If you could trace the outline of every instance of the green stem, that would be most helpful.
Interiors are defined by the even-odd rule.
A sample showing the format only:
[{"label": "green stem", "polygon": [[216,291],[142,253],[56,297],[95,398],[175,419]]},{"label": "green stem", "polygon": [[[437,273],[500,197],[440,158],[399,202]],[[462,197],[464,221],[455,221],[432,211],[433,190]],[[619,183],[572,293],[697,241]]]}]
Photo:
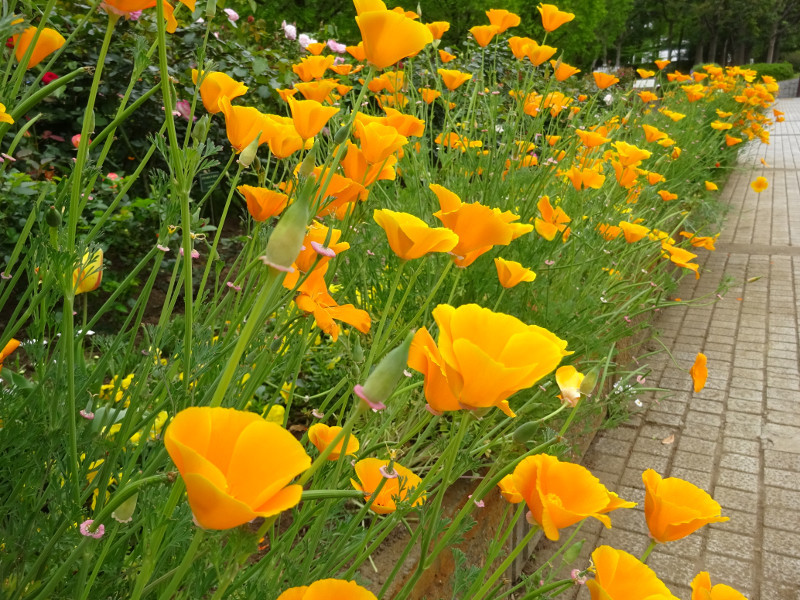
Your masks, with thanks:
[{"label": "green stem", "polygon": [[205,530],[198,527],[196,530],[189,548],[186,550],[182,560],[176,571],[168,584],[159,597],[159,600],[168,600],[173,597],[183,579],[191,567],[195,556],[200,545],[205,535]]},{"label": "green stem", "polygon": [[644,552],[640,560],[645,565],[650,555],[658,543],[654,538],[648,546]]},{"label": "green stem", "polygon": [[304,490],[302,494],[302,501],[315,500],[319,500],[335,498],[363,498],[364,494],[363,492],[356,490]]},{"label": "green stem", "polygon": [[517,557],[526,547],[539,530],[539,526],[533,526],[521,541],[495,571],[478,591],[475,595],[471,597],[471,600],[482,600],[491,590],[497,581],[509,568]]},{"label": "green stem", "polygon": [[391,284],[388,297],[384,306],[379,323],[374,336],[372,346],[366,362],[363,369],[364,373],[369,373],[369,370],[375,359],[380,345],[380,341],[389,311],[403,271],[407,261],[403,260],[396,271],[394,279]]}]

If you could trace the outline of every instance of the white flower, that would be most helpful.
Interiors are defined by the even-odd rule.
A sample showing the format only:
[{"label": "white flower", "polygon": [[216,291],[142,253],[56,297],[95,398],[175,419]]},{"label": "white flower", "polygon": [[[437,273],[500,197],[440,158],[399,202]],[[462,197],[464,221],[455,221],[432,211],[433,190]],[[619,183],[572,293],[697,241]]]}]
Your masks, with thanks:
[{"label": "white flower", "polygon": [[297,33],[296,26],[292,24],[287,24],[285,20],[280,24],[284,32],[286,38],[293,41],[297,39]]},{"label": "white flower", "polygon": [[297,39],[300,46],[305,49],[308,45],[318,43],[316,39],[312,38],[306,34],[300,34]]},{"label": "white flower", "polygon": [[604,96],[603,101],[607,104],[605,105],[610,105],[612,104],[614,100],[613,95],[609,93]]}]

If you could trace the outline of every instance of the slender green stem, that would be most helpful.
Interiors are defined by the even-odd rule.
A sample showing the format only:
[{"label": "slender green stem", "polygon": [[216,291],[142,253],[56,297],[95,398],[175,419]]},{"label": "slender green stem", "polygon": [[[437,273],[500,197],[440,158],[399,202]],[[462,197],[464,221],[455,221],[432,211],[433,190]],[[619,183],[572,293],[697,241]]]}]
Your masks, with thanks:
[{"label": "slender green stem", "polygon": [[509,568],[520,553],[526,548],[528,544],[539,531],[538,526],[533,526],[521,541],[487,580],[475,595],[471,596],[471,600],[482,600],[491,590],[497,581]]},{"label": "slender green stem", "polygon": [[395,293],[399,284],[401,276],[407,261],[401,261],[391,285],[388,296],[381,315],[380,320],[373,339],[373,343],[363,369],[365,373],[368,373],[370,368],[374,361],[380,345],[380,342],[388,314],[391,308]]},{"label": "slender green stem", "polygon": [[191,567],[196,554],[205,535],[205,530],[198,527],[195,532],[189,547],[185,552],[180,564],[168,584],[160,595],[158,600],[167,600],[171,599]]},{"label": "slender green stem", "polygon": [[653,538],[640,559],[642,563],[646,564],[647,561],[650,555],[657,545],[659,543]]}]

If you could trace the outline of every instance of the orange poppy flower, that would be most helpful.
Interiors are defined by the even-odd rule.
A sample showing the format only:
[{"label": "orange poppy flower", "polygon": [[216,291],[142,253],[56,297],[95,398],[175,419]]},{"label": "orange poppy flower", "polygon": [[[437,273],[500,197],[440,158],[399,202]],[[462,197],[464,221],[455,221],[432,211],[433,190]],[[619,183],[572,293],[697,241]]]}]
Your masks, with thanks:
[{"label": "orange poppy flower", "polygon": [[288,201],[288,196],[284,194],[265,188],[246,185],[241,185],[236,188],[245,197],[248,211],[254,220],[259,222],[264,221],[279,214],[286,208]]},{"label": "orange poppy flower", "polygon": [[402,113],[395,109],[388,107],[383,107],[385,114],[384,123],[389,126],[394,128],[400,134],[407,137],[420,137],[424,135],[425,125],[425,121],[414,116]]},{"label": "orange poppy flower", "polygon": [[577,464],[559,461],[556,457],[545,454],[540,454],[528,457],[519,463],[513,473],[514,485],[523,497],[530,511],[528,517],[540,525],[547,538],[554,541],[560,538],[559,529],[566,528],[590,516],[603,523],[607,529],[611,527],[611,522],[606,513],[621,508],[632,508],[635,503],[622,500],[614,493],[608,491],[603,484],[584,467]]},{"label": "orange poppy flower", "polygon": [[362,121],[356,121],[356,134],[359,140],[364,157],[369,164],[381,164],[408,142],[408,139],[391,126],[376,122],[371,122],[366,124]]},{"label": "orange poppy flower", "polygon": [[365,56],[368,62],[379,68],[385,68],[405,58],[416,54],[433,41],[433,37],[429,29],[423,24],[395,11],[385,10],[371,10],[366,12],[360,12],[356,18],[357,23],[362,35]]},{"label": "orange poppy flower", "polygon": [[[342,427],[336,426],[330,426],[320,423],[314,423],[308,430],[309,441],[321,452],[325,450],[333,441],[336,436],[342,431]],[[358,439],[351,433],[348,437],[346,450],[344,452],[345,455],[354,455],[359,449],[360,445]],[[344,439],[342,439],[328,456],[328,460],[335,461],[341,456],[344,443]]]},{"label": "orange poppy flower", "polygon": [[322,53],[326,46],[326,44],[322,42],[316,42],[308,44],[304,49],[309,52],[313,56],[318,56]]},{"label": "orange poppy flower", "polygon": [[[60,49],[66,42],[65,38],[56,30],[45,26],[41,31],[25,68],[30,69],[36,66],[43,61],[46,57]],[[18,62],[22,61],[32,42],[37,31],[37,27],[32,26],[25,29],[22,33],[13,37],[15,56]]]},{"label": "orange poppy flower", "polygon": [[557,29],[562,25],[573,20],[575,15],[572,13],[561,11],[554,5],[550,4],[541,4],[536,8],[540,13],[542,20],[542,25],[547,32],[551,32]]},{"label": "orange poppy flower", "polygon": [[548,330],[534,325],[527,325],[515,317],[485,309],[473,303],[455,308],[448,305],[439,305],[431,312],[438,326],[438,341],[434,341],[425,326],[416,332],[409,352],[408,365],[425,376],[424,391],[427,402],[433,411],[440,412],[464,409],[476,410],[495,406],[511,417],[515,416],[508,403],[508,398],[518,391],[529,388],[556,368],[562,357],[570,354],[566,349],[567,343]]},{"label": "orange poppy flower", "polygon": [[561,82],[567,79],[573,75],[579,73],[581,70],[560,61],[551,60],[550,63],[554,70],[554,75],[557,81]]},{"label": "orange poppy flower", "polygon": [[304,141],[296,131],[292,118],[274,115],[264,115],[264,131],[260,143],[267,142],[271,152],[279,159],[286,158],[294,153],[304,147]]},{"label": "orange poppy flower", "polygon": [[509,47],[517,60],[522,60],[526,55],[526,48],[535,41],[530,38],[517,36],[513,36],[508,39]]},{"label": "orange poppy flower", "polygon": [[496,28],[498,34],[503,33],[509,28],[519,26],[521,22],[521,18],[517,15],[507,10],[501,9],[491,9],[486,11],[486,14],[490,22],[490,24]]},{"label": "orange poppy flower", "polygon": [[422,220],[408,213],[397,212],[385,209],[374,210],[373,217],[376,222],[386,233],[390,247],[397,256],[404,260],[412,260],[433,252],[450,252],[457,245],[459,238],[454,232],[446,228],[431,228]]},{"label": "orange poppy flower", "polygon": [[13,338],[11,338],[0,351],[0,369],[2,369],[3,361],[15,351],[19,347],[21,342]]},{"label": "orange poppy flower", "polygon": [[221,96],[219,100],[219,108],[225,117],[226,133],[229,141],[238,154],[258,137],[260,145],[267,141],[264,133],[269,127],[266,116],[257,109],[253,107],[232,106],[227,96]]},{"label": "orange poppy flower", "polygon": [[[370,509],[374,512],[380,514],[387,514],[395,511],[397,507],[397,502],[406,501],[421,483],[421,479],[408,469],[395,462],[391,464],[391,472],[389,473],[390,461],[373,458],[367,458],[357,462],[354,468],[359,481],[350,480],[354,488],[364,493],[366,502],[371,502]],[[426,498],[424,493],[414,501],[413,506],[418,506],[423,504]],[[380,491],[373,499],[374,492],[385,477],[386,481]],[[397,476],[387,478],[390,473]]]},{"label": "orange poppy flower", "polygon": [[678,478],[663,479],[655,470],[647,469],[642,476],[646,491],[645,504],[645,514],[650,535],[655,540],[661,543],[682,539],[706,524],[729,521],[728,517],[721,517],[721,507],[707,492],[688,482]]},{"label": "orange poppy flower", "polygon": [[626,552],[606,546],[600,546],[592,552],[592,562],[595,568],[595,577],[586,582],[592,600],[629,600],[646,598],[652,600],[678,600],[658,577],[655,572],[637,558]]},{"label": "orange poppy flower", "polygon": [[695,273],[695,278],[699,280],[699,265],[691,262],[697,255],[682,248],[677,247],[672,244],[665,241],[662,245],[662,249],[666,251],[669,257],[670,261],[681,267],[691,270]]},{"label": "orange poppy flower", "polygon": [[535,41],[525,47],[527,57],[534,66],[539,66],[551,58],[556,52],[558,48],[546,45],[540,45]]},{"label": "orange poppy flower", "polygon": [[680,235],[688,239],[692,246],[697,247],[704,248],[711,251],[716,251],[714,244],[719,235],[713,236],[699,236],[695,234],[684,231],[680,231]]},{"label": "orange poppy flower", "polygon": [[642,91],[637,94],[642,101],[646,104],[652,102],[656,101],[660,98],[655,94],[648,91]]},{"label": "orange poppy flower", "polygon": [[740,143],[744,140],[741,138],[735,137],[728,134],[725,135],[726,147],[727,145],[729,147]]},{"label": "orange poppy flower", "polygon": [[329,102],[333,100],[331,92],[339,86],[338,80],[332,79],[323,79],[314,81],[299,83],[294,83],[294,88],[300,91],[304,98],[308,100],[315,100],[320,103]]},{"label": "orange poppy flower", "polygon": [[441,96],[441,92],[435,90],[424,88],[420,88],[418,91],[422,99],[426,104],[430,104],[436,100],[437,98]]},{"label": "orange poppy flower", "polygon": [[522,494],[517,490],[514,483],[513,474],[508,474],[498,483],[502,497],[507,501],[513,504],[517,504],[524,501]]},{"label": "orange poppy flower", "polygon": [[691,582],[692,593],[691,600],[748,600],[745,596],[733,588],[724,584],[717,584],[712,587],[709,572],[701,572]]},{"label": "orange poppy flower", "polygon": [[92,253],[87,252],[82,258],[80,266],[73,271],[73,287],[75,295],[96,290],[102,282],[103,269],[103,253],[102,249],[98,249]]},{"label": "orange poppy flower", "polygon": [[648,228],[642,225],[625,221],[621,221],[618,226],[623,230],[623,234],[627,243],[634,243],[644,238],[650,231]]},{"label": "orange poppy flower", "polygon": [[341,329],[336,321],[343,321],[363,333],[368,333],[371,327],[371,318],[367,312],[356,308],[351,304],[339,305],[329,293],[324,279],[324,275],[328,265],[326,263],[322,269],[314,269],[299,288],[300,293],[295,299],[296,306],[301,310],[314,316],[316,325],[331,337],[332,341],[337,341]]},{"label": "orange poppy flower", "polygon": [[[130,19],[132,13],[137,13],[145,9],[155,7],[156,5],[156,0],[105,0],[101,3],[101,7],[106,11]],[[164,11],[164,17],[167,22],[166,27],[166,31],[170,33],[174,33],[177,27],[177,22],[174,17],[174,9],[171,3],[165,0],[161,0]],[[196,0],[178,0],[194,13],[196,6]]]},{"label": "orange poppy flower", "polygon": [[566,226],[571,220],[569,216],[558,206],[554,208],[551,204],[548,196],[542,196],[536,205],[542,218],[536,217],[534,222],[535,230],[544,238],[549,241],[553,240],[559,232],[563,232],[562,241],[566,241],[569,237],[570,233],[570,228]]},{"label": "orange poppy flower", "polygon": [[693,365],[689,371],[693,381],[693,388],[695,393],[700,392],[705,386],[708,374],[707,365],[707,359],[706,355],[702,353],[698,353],[698,354]]},{"label": "orange poppy flower", "polygon": [[498,28],[493,25],[481,25],[477,26],[474,26],[468,30],[473,36],[480,47],[486,47],[497,34],[499,33]]},{"label": "orange poppy flower", "polygon": [[452,250],[456,264],[463,267],[468,266],[495,245],[508,245],[514,237],[514,229],[510,223],[503,219],[500,212],[479,203],[466,204],[453,192],[437,184],[430,184],[430,188],[437,196],[441,209],[434,214],[446,227],[458,235],[460,241]]},{"label": "orange poppy flower", "polygon": [[466,82],[472,79],[472,74],[463,72],[456,70],[445,69],[439,68],[438,72],[441,77],[444,84],[448,90],[452,91],[456,89]]},{"label": "orange poppy flower", "polygon": [[555,375],[556,382],[560,390],[559,399],[573,407],[576,405],[580,397],[580,388],[585,378],[584,374],[579,372],[573,365],[565,365],[557,369]]},{"label": "orange poppy flower", "polygon": [[669,201],[674,200],[678,198],[678,195],[674,193],[670,192],[666,190],[660,190],[657,192],[661,198],[665,201]]},{"label": "orange poppy flower", "polygon": [[663,132],[657,128],[650,125],[645,124],[641,126],[645,133],[645,138],[647,142],[656,142],[665,138],[667,138],[667,133]]},{"label": "orange poppy flower", "polygon": [[671,63],[671,61],[669,60],[664,59],[660,60],[655,60],[654,63],[657,67],[659,70],[663,70],[667,65]]},{"label": "orange poppy flower", "polygon": [[177,413],[163,436],[166,449],[184,480],[190,505],[197,522],[206,529],[229,529],[246,523],[259,516],[264,517],[275,515],[298,504],[302,493],[302,485],[288,485],[292,479],[310,467],[311,460],[295,437],[279,425],[266,421],[258,414],[219,407],[192,407]]},{"label": "orange poppy flower", "polygon": [[450,23],[445,21],[438,21],[434,22],[424,24],[428,28],[432,35],[434,40],[439,40],[450,28]]},{"label": "orange poppy flower", "polygon": [[580,129],[576,129],[575,132],[577,136],[581,139],[582,144],[588,148],[593,148],[601,145],[611,140],[600,133],[595,131],[589,131]]},{"label": "orange poppy flower", "polygon": [[300,62],[292,66],[293,72],[298,75],[303,82],[308,82],[314,79],[320,79],[324,77],[325,73],[328,69],[333,67],[335,58],[332,54],[327,56],[311,56],[303,58]]},{"label": "orange poppy flower", "polygon": [[655,72],[641,68],[640,68],[635,71],[639,74],[640,78],[646,79],[651,78],[655,76]]},{"label": "orange poppy flower", "polygon": [[636,146],[620,141],[613,143],[612,145],[617,150],[619,162],[624,166],[636,166],[642,161],[651,157],[651,152],[641,149]]},{"label": "orange poppy flower", "polygon": [[605,175],[592,168],[581,169],[573,165],[569,170],[564,173],[572,183],[574,188],[579,191],[582,189],[600,189],[605,181]]},{"label": "orange poppy flower", "polygon": [[597,230],[601,235],[605,239],[609,241],[615,239],[620,236],[623,232],[620,227],[609,224],[602,223],[597,226]]},{"label": "orange poppy flower", "polygon": [[356,581],[349,581],[333,579],[325,579],[316,581],[309,586],[301,586],[288,589],[279,596],[277,600],[377,600],[376,596],[366,589],[356,584]]},{"label": "orange poppy flower", "polygon": [[758,176],[755,180],[751,182],[750,186],[756,193],[760,193],[766,190],[769,184],[767,179],[762,176]]},{"label": "orange poppy flower", "polygon": [[604,90],[620,81],[618,77],[608,73],[598,72],[593,72],[593,76],[596,84],[599,89]]},{"label": "orange poppy flower", "polygon": [[356,61],[362,62],[366,60],[366,51],[365,53],[363,42],[359,42],[356,46],[346,46],[346,50]]},{"label": "orange poppy flower", "polygon": [[533,282],[537,275],[531,270],[522,266],[519,262],[506,260],[502,258],[495,258],[494,261],[501,286],[507,289],[511,288],[522,282]]},{"label": "orange poppy flower", "polygon": [[[203,74],[199,92],[205,108],[210,114],[216,114],[222,111],[220,104],[220,100],[224,96],[231,100],[237,97],[241,96],[247,92],[248,87],[232,78],[226,74],[221,72],[209,72]],[[193,68],[192,73],[192,82],[196,85],[200,76],[197,70]]]},{"label": "orange poppy flower", "polygon": [[456,55],[450,53],[440,48],[438,52],[442,62],[446,64],[456,59]]},{"label": "orange poppy flower", "polygon": [[298,101],[291,97],[288,101],[290,107],[294,128],[303,140],[307,140],[316,136],[333,116],[339,112],[338,108],[325,106],[314,100],[306,100]]}]

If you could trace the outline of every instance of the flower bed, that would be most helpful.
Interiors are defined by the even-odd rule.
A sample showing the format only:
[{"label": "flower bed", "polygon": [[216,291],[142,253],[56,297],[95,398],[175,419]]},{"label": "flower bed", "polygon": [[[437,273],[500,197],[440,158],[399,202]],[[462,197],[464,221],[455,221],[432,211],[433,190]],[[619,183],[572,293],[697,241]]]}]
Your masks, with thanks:
[{"label": "flower bed", "polygon": [[[744,137],[767,139],[773,84],[739,68],[708,67],[693,74],[639,70],[659,86],[636,93],[605,72],[583,79],[546,44],[548,32],[568,26],[573,15],[541,4],[542,41],[510,34],[520,19],[504,10],[487,11],[488,25],[476,25],[464,52],[444,45],[445,23],[422,24],[416,16],[372,0],[354,2],[362,41],[346,48],[307,40],[292,87],[278,89],[281,111],[267,114],[249,103],[251,90],[204,61],[219,19],[214,3],[105,0],[107,21],[71,168],[51,177],[16,233],[0,281],[0,310],[9,317],[3,330],[0,477],[6,490],[2,592],[10,598],[82,597],[409,598],[453,563],[453,597],[499,598],[507,572],[539,530],[553,540],[561,529],[590,516],[611,525],[608,513],[631,506],[566,457],[580,429],[645,388],[646,352],[632,370],[619,357],[618,344],[644,329],[652,313],[669,305],[676,276],[699,276],[695,253],[713,250],[721,213],[714,191]],[[22,14],[0,21],[9,41],[0,134],[6,149],[1,172],[15,178],[13,156],[37,121],[33,108],[88,73],[85,69],[42,83],[74,37],[56,32],[57,14],[51,1],[32,25]],[[705,492],[649,473],[647,514],[655,541],[665,542],[722,516]],[[160,222],[150,245],[125,257],[131,266],[112,286],[104,278],[118,216],[145,173]],[[130,171],[98,182],[121,125],[136,118],[142,103],[131,95],[144,71],[156,64],[159,81],[140,98],[160,97],[167,110],[153,124],[151,144]],[[144,36],[114,118],[98,125],[94,109],[106,64],[122,27],[140,27]],[[620,585],[609,571],[615,561],[664,597],[673,597],[641,561],[616,549],[598,548],[590,587],[595,597]],[[169,58],[172,32],[202,14],[206,26],[195,64],[176,64]],[[539,585],[539,576],[514,583],[531,597],[555,594],[575,584],[572,579]],[[372,560],[392,539],[406,539],[375,576],[366,576]],[[685,521],[671,521],[656,507],[690,498]],[[232,240],[222,234],[237,210],[247,211],[244,235]],[[491,541],[482,557],[453,550],[461,539]],[[124,321],[108,333],[94,334],[125,297]],[[156,315],[142,323],[158,280],[167,281]],[[689,374],[699,390],[706,376],[702,354]],[[472,482],[470,501],[451,504],[463,480]],[[203,211],[215,194],[223,199],[212,223]],[[87,215],[96,187],[109,197]],[[521,540],[511,534],[525,516],[530,524]],[[191,101],[179,101],[176,84],[191,90]],[[227,148],[213,142],[224,130]]]}]

